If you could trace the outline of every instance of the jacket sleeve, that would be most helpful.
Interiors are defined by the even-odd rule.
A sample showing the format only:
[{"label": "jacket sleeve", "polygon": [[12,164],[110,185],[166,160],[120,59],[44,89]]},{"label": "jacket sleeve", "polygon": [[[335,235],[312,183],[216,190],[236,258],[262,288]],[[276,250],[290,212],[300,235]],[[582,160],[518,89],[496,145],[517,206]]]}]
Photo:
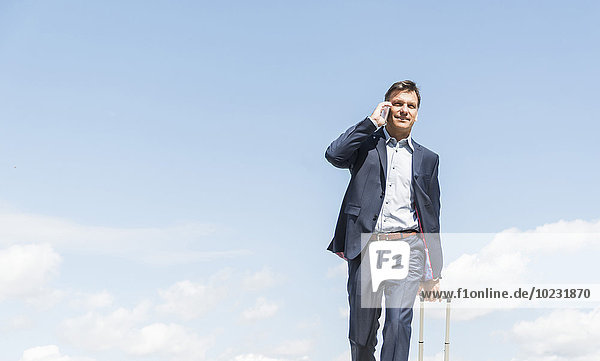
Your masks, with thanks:
[{"label": "jacket sleeve", "polygon": [[438,177],[439,161],[439,156],[437,156],[434,168],[432,175],[431,182],[429,186],[428,194],[430,197],[433,206],[436,211],[438,218],[438,223],[439,221],[440,211],[441,207],[440,198],[440,189]]},{"label": "jacket sleeve", "polygon": [[351,127],[330,144],[325,153],[325,157],[333,166],[340,168],[351,168],[356,160],[359,149],[363,141],[364,141],[378,129],[373,122],[368,117]]},{"label": "jacket sleeve", "polygon": [[438,218],[437,220],[438,226],[438,232],[432,235],[436,239],[434,240],[440,248],[438,253],[429,256],[433,256],[435,260],[432,265],[433,278],[441,278],[441,272],[443,265],[443,258],[441,250],[441,241],[439,225],[440,219],[440,210],[441,206],[440,199],[440,189],[438,176],[439,162],[439,156],[436,155],[436,159],[432,176],[428,191],[432,204],[434,210]]}]

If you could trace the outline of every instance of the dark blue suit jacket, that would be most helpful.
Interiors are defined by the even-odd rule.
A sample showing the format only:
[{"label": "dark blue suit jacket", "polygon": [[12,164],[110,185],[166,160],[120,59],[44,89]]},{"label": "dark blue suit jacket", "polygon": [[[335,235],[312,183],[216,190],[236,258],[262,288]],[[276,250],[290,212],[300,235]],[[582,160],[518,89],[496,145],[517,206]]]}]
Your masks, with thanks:
[{"label": "dark blue suit jacket", "polygon": [[[384,200],[387,168],[387,153],[383,128],[377,129],[370,119],[367,118],[350,128],[330,144],[325,153],[326,159],[336,167],[350,169],[351,179],[344,197],[333,239],[328,248],[331,252],[344,252],[345,258],[354,259],[362,252],[361,233],[371,233],[374,229]],[[413,177],[412,182],[416,210],[419,220],[420,231],[425,234],[425,241],[434,278],[439,278],[442,266],[442,252],[439,234],[440,230],[440,193],[438,177],[439,155],[413,141],[414,146],[412,172]]]}]

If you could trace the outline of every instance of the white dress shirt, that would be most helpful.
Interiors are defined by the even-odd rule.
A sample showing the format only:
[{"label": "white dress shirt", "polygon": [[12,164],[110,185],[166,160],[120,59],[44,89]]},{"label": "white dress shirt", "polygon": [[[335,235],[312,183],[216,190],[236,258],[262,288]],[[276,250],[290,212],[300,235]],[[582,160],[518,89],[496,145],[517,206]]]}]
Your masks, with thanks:
[{"label": "white dress shirt", "polygon": [[394,138],[392,138],[384,127],[384,133],[386,138],[387,164],[386,189],[382,208],[374,232],[383,233],[396,232],[408,230],[418,230],[418,222],[416,213],[414,207],[414,195],[412,189],[412,154],[414,150],[410,133],[407,138],[398,141]]}]

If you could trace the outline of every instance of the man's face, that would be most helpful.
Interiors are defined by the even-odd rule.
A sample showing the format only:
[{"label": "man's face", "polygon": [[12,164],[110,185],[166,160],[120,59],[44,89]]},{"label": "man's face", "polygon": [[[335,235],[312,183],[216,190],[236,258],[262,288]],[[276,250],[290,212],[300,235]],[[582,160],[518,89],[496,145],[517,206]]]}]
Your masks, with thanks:
[{"label": "man's face", "polygon": [[392,104],[387,121],[387,127],[389,127],[393,130],[404,132],[410,131],[417,118],[418,108],[418,99],[416,93],[413,91],[397,91],[392,94],[389,100]]}]

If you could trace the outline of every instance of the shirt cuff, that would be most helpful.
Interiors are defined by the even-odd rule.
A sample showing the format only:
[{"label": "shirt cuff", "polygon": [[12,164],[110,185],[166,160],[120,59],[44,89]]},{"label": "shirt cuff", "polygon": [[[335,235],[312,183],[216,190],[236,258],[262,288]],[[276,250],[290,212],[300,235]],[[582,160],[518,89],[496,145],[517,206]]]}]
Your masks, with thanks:
[{"label": "shirt cuff", "polygon": [[369,117],[371,116],[366,117],[374,124],[376,128],[379,128],[379,126],[376,121],[375,121],[371,118]]}]

